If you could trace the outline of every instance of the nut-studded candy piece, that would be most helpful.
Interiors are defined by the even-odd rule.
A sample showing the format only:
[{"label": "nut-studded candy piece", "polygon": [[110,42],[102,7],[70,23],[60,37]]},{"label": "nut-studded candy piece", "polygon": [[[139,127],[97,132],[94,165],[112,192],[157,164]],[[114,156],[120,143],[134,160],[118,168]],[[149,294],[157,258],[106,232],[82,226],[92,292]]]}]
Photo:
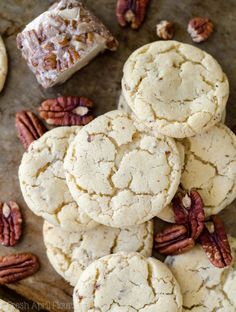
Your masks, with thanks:
[{"label": "nut-studded candy piece", "polygon": [[67,126],[76,125],[85,125],[90,122],[93,118],[91,110],[93,106],[93,102],[86,97],[72,96],[63,96],[53,99],[49,99],[44,101],[39,108],[39,112],[41,117],[46,120],[47,123],[53,125]]},{"label": "nut-studded candy piece", "polygon": [[43,124],[38,118],[35,114],[29,111],[21,111],[16,114],[15,124],[18,136],[25,149],[28,149],[29,145],[43,135],[47,130],[45,126]]},{"label": "nut-studded candy piece", "polygon": [[0,243],[5,246],[13,246],[17,243],[21,236],[22,230],[22,218],[21,214],[20,209],[16,202],[12,201],[9,201],[8,205],[7,203],[0,202]]},{"label": "nut-studded candy piece", "polygon": [[55,5],[31,22],[26,27],[17,37],[17,46],[21,51],[24,58],[27,62],[29,67],[35,75],[39,83],[45,88],[51,87],[56,84],[60,84],[64,82],[68,79],[77,71],[88,64],[96,55],[108,49],[113,51],[117,49],[118,43],[105,26],[87,9],[84,6],[80,0],[60,0]]},{"label": "nut-studded candy piece", "polygon": [[39,268],[39,264],[38,260],[36,256],[30,253],[21,253],[17,254],[13,254],[8,256],[0,257],[0,285],[16,282],[32,275],[36,272],[37,272]]},{"label": "nut-studded candy piece", "polygon": [[143,21],[145,16],[146,10],[149,0],[118,0],[116,10],[116,14],[118,22],[120,26],[124,27],[130,24],[132,29],[138,29],[141,25]]},{"label": "nut-studded candy piece", "polygon": [[205,225],[204,229],[199,238],[199,241],[206,253],[209,259],[213,265],[217,267],[222,268],[231,264],[232,260],[231,250],[230,247],[227,235],[225,231],[224,225],[219,216],[215,215],[210,218],[213,223],[214,227],[214,231],[211,233]]},{"label": "nut-studded candy piece", "polygon": [[187,30],[191,37],[194,42],[199,43],[207,40],[213,31],[213,27],[214,28],[213,24],[209,19],[200,17],[195,17],[189,21],[188,28]]}]

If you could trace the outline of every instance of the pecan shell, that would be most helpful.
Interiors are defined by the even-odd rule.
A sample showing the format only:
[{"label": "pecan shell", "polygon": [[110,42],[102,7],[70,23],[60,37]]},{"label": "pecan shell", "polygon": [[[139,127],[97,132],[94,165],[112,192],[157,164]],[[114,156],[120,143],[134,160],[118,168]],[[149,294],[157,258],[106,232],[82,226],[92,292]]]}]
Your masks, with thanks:
[{"label": "pecan shell", "polygon": [[193,238],[189,238],[187,237],[187,233],[188,231],[186,227],[182,225],[173,225],[156,235],[155,239],[156,245],[155,243],[155,247],[161,254],[168,255],[173,255],[182,253],[187,251],[193,248],[195,244],[195,242]]},{"label": "pecan shell", "polygon": [[188,32],[194,42],[199,43],[207,40],[213,31],[214,26],[213,25],[213,24],[209,19],[200,17],[195,17],[189,21],[188,28]]},{"label": "pecan shell", "polygon": [[39,107],[39,113],[41,118],[45,119],[48,124],[59,126],[84,125],[90,122],[93,118],[91,110],[93,106],[93,102],[86,97],[72,96],[62,96],[57,98],[45,100]]},{"label": "pecan shell", "polygon": [[213,265],[219,268],[222,268],[227,266],[231,264],[232,260],[232,256],[230,247],[224,225],[219,216],[213,215],[210,220],[212,221],[214,225],[214,230],[212,234],[205,225],[204,229],[199,238],[199,241],[203,248],[206,253],[207,256]]},{"label": "pecan shell", "polygon": [[7,205],[7,203],[0,202],[0,241],[2,245],[7,246],[13,246],[17,243],[21,236],[22,230],[22,219],[20,209],[16,202],[10,201]]},{"label": "pecan shell", "polygon": [[13,254],[8,256],[0,257],[0,283],[1,285],[9,283],[13,283],[21,280],[32,275],[33,274],[38,271],[39,267],[39,263],[37,257],[34,255],[30,253],[21,253],[19,254]]},{"label": "pecan shell", "polygon": [[20,140],[25,148],[26,149],[28,149],[29,145],[35,140],[36,140],[44,134],[47,130],[45,126],[43,124],[38,118],[35,114],[29,111],[21,111],[16,114],[15,124],[18,136]]},{"label": "pecan shell", "polygon": [[145,17],[147,6],[149,2],[149,0],[118,0],[117,3],[116,10],[116,14],[118,22],[120,26],[124,27],[130,24],[132,29],[138,29],[141,25]]}]

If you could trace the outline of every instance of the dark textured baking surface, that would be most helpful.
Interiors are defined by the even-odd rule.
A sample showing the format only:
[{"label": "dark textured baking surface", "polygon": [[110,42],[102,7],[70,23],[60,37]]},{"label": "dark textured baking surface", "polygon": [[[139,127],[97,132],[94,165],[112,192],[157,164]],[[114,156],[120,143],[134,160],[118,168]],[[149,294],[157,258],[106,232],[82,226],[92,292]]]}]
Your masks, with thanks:
[{"label": "dark textured baking surface", "polygon": [[[0,96],[0,142],[1,146],[0,161],[0,200],[16,200],[22,207],[24,218],[24,229],[23,238],[16,248],[0,248],[0,255],[24,251],[30,251],[38,255],[41,263],[41,269],[39,273],[21,282],[8,286],[22,295],[41,304],[46,309],[53,311],[72,311],[71,299],[70,295],[72,290],[53,270],[47,260],[41,236],[42,220],[33,215],[24,202],[20,192],[17,173],[23,150],[15,134],[14,122],[15,112],[24,109],[29,109],[37,112],[37,107],[43,99],[61,94],[66,95],[84,95],[93,99],[96,105],[96,113],[101,114],[115,108],[119,95],[123,64],[131,52],[138,47],[146,43],[157,40],[155,32],[155,24],[162,19],[168,19],[176,23],[176,34],[174,39],[185,42],[191,43],[186,27],[189,19],[194,16],[203,16],[210,17],[215,25],[215,32],[207,42],[197,45],[210,53],[218,60],[229,78],[231,88],[231,92],[227,108],[227,125],[231,126],[236,123],[236,107],[234,101],[236,97],[235,83],[236,59],[235,55],[236,47],[235,35],[236,31],[236,4],[235,0],[222,1],[218,0],[193,1],[185,0],[151,0],[146,20],[139,31],[133,31],[129,29],[120,29],[115,18],[115,0],[89,0],[85,1],[88,7],[100,17],[120,42],[119,50],[115,53],[109,52],[96,58],[93,62],[76,74],[68,81],[62,85],[46,91],[40,87],[22,59],[16,48],[15,39],[17,33],[30,21],[45,10],[54,1],[42,0],[0,0],[0,31],[7,47],[9,58],[9,72],[5,87]],[[235,204],[232,205],[221,213],[226,223],[228,232],[236,236],[236,215]],[[3,288],[0,291],[0,298],[13,299],[23,307],[22,311],[40,311],[37,307],[27,302]],[[161,225],[157,222],[156,229]]]}]

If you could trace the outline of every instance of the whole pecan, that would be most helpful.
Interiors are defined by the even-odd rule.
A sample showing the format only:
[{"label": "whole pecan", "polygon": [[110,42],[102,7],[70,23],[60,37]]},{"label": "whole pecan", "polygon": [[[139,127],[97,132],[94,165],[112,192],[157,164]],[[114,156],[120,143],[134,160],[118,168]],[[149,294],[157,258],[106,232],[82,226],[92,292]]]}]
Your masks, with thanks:
[{"label": "whole pecan", "polygon": [[219,216],[213,215],[210,219],[213,223],[214,227],[214,231],[211,233],[205,225],[204,229],[199,237],[199,241],[206,253],[209,259],[213,265],[219,268],[222,268],[231,264],[232,260],[232,258],[231,251],[226,232],[225,231],[224,225]]},{"label": "whole pecan", "polygon": [[0,283],[1,285],[9,283],[13,283],[23,279],[30,276],[36,272],[37,272],[39,268],[39,264],[38,260],[36,256],[30,253],[20,253],[18,254],[13,254],[8,256],[0,257]]},{"label": "whole pecan", "polygon": [[162,254],[166,255],[170,255],[179,254],[187,251],[193,248],[195,244],[195,242],[193,238],[188,238],[187,235],[188,230],[187,229],[184,225],[172,225],[160,233],[156,235],[155,239],[156,245],[155,243],[155,248]]},{"label": "whole pecan", "polygon": [[21,111],[16,114],[15,124],[18,136],[20,140],[25,148],[26,149],[28,149],[29,145],[35,140],[36,140],[44,134],[47,130],[43,124],[38,118],[35,114],[29,111]]},{"label": "whole pecan", "polygon": [[8,205],[7,203],[0,202],[0,241],[2,245],[7,246],[13,246],[17,243],[21,236],[22,230],[22,219],[20,210],[18,204],[13,201],[9,201]]},{"label": "whole pecan", "polygon": [[123,27],[127,26],[127,24],[131,24],[131,28],[136,29],[138,29],[141,25],[143,21],[145,16],[146,10],[149,0],[119,0],[117,1],[116,14],[119,25]]},{"label": "whole pecan", "polygon": [[191,37],[193,41],[198,43],[207,40],[213,31],[214,26],[213,25],[213,24],[209,19],[200,17],[195,17],[189,21],[188,28],[187,30]]},{"label": "whole pecan", "polygon": [[163,231],[157,234],[155,238],[155,248],[161,253],[166,255],[182,253],[194,247],[196,239],[198,238],[204,228],[205,216],[203,208],[203,203],[201,198],[198,192],[194,190],[190,190],[189,194],[185,192],[178,192],[172,201],[176,224],[170,226]]},{"label": "whole pecan", "polygon": [[42,118],[45,119],[48,124],[55,125],[63,126],[78,125],[85,125],[90,122],[93,118],[91,110],[93,106],[93,102],[86,97],[72,96],[62,96],[57,98],[45,100],[39,107],[39,113]]}]

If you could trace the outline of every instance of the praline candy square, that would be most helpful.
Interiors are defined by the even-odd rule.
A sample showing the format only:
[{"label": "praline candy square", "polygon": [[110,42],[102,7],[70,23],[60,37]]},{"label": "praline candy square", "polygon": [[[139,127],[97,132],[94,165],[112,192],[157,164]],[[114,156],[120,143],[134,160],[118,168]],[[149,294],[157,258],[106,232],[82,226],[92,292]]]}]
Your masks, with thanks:
[{"label": "praline candy square", "polygon": [[61,0],[60,2],[53,5],[50,9],[39,16],[25,27],[25,28],[17,37],[17,46],[21,51],[28,64],[29,68],[33,71],[39,83],[45,88],[51,87],[57,84],[65,82],[69,78],[77,71],[86,65],[98,54],[107,49],[112,50],[116,50],[118,43],[105,26],[88,10],[84,7],[80,0]]}]

